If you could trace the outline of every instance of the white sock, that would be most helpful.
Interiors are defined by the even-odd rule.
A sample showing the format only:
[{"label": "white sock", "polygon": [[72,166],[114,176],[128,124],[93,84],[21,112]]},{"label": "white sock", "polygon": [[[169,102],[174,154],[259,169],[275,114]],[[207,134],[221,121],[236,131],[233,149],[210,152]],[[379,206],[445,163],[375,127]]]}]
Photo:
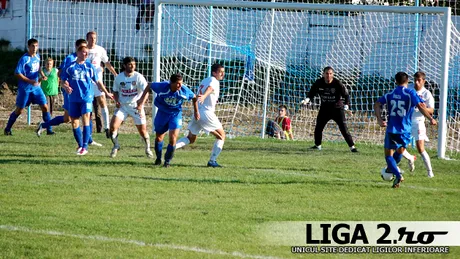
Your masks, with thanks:
[{"label": "white sock", "polygon": [[182,148],[183,147],[189,144],[190,144],[190,140],[186,137],[183,137],[177,141],[176,144],[176,149]]},{"label": "white sock", "polygon": [[217,159],[217,158],[221,152],[224,144],[224,140],[219,140],[219,139],[214,142],[214,146],[213,146],[211,155],[210,160],[211,161],[216,161]]},{"label": "white sock", "polygon": [[425,151],[424,150],[421,154],[424,164],[428,172],[432,172],[432,170],[431,161],[429,156],[427,152]]},{"label": "white sock", "polygon": [[145,148],[146,150],[150,150],[150,140],[148,132],[145,137],[143,136],[141,136],[142,140],[143,144],[144,142]]},{"label": "white sock", "polygon": [[110,123],[108,107],[107,106],[103,108],[102,107],[101,111],[103,119],[104,127],[104,129],[108,129],[109,127],[109,123]]},{"label": "white sock", "polygon": [[410,154],[407,150],[406,148],[402,154],[403,157],[411,161],[414,160],[414,156]]},{"label": "white sock", "polygon": [[116,138],[117,134],[118,134],[117,130],[116,130],[112,132],[112,138]]}]

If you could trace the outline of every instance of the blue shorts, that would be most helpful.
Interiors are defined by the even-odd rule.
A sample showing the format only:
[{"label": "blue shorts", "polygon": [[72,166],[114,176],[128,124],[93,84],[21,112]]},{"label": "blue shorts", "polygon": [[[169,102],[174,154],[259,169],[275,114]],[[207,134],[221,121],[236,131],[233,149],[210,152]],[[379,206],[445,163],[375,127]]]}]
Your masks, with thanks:
[{"label": "blue shorts", "polygon": [[17,96],[16,101],[16,106],[20,108],[24,108],[30,105],[31,104],[35,104],[42,105],[47,104],[47,102],[46,97],[40,86],[34,86],[31,90],[27,91],[23,88],[22,87],[18,88]]},{"label": "blue shorts", "polygon": [[411,134],[410,132],[408,133],[398,134],[386,133],[384,143],[384,148],[388,149],[392,149],[395,150],[401,147],[402,147],[406,148],[410,142],[411,140]]},{"label": "blue shorts", "polygon": [[161,134],[162,134],[169,130],[180,129],[182,126],[182,112],[179,112],[171,114],[165,113],[158,110],[154,120],[154,129],[156,133]]},{"label": "blue shorts", "polygon": [[92,108],[93,106],[92,102],[69,102],[69,108],[68,112],[70,117],[73,118],[80,118],[83,114],[90,113],[92,112]]},{"label": "blue shorts", "polygon": [[62,93],[63,97],[63,104],[62,108],[66,110],[67,111],[69,111],[70,102],[69,100],[69,96],[63,89]]}]

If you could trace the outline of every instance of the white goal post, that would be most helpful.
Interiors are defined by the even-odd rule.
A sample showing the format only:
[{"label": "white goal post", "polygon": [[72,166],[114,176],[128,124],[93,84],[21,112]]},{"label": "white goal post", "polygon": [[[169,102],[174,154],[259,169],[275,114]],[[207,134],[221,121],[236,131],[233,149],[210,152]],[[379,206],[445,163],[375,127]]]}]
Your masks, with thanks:
[{"label": "white goal post", "polygon": [[[226,131],[235,136],[265,134],[264,126],[278,104],[287,104],[293,117],[294,131],[300,138],[311,138],[311,130],[315,117],[315,109],[305,111],[297,105],[306,92],[298,89],[285,87],[292,84],[312,83],[301,78],[306,74],[318,76],[318,69],[330,65],[337,69],[339,79],[346,77],[351,84],[352,106],[355,116],[349,120],[350,128],[357,142],[382,143],[383,130],[375,128],[376,122],[368,105],[389,88],[374,80],[378,77],[389,81],[397,71],[405,71],[410,74],[423,70],[439,92],[437,146],[439,158],[446,158],[447,116],[447,103],[451,41],[451,9],[442,7],[419,7],[318,4],[236,1],[202,0],[156,0],[153,80],[158,81],[167,79],[169,74],[178,71],[184,73],[184,83],[196,87],[196,82],[210,75],[202,72],[203,68],[216,61],[227,61],[233,65],[227,82],[220,83],[229,90],[223,93],[218,116],[223,118]],[[408,39],[420,24],[425,35],[423,39],[414,36]],[[323,32],[329,29],[333,37],[328,40]],[[324,59],[322,63],[312,59],[314,55]],[[362,81],[365,76],[369,82],[362,88]],[[336,133],[331,136],[332,140],[342,138]],[[422,14],[425,22],[418,22]],[[410,24],[401,30],[403,24]],[[231,89],[232,85],[240,89]],[[303,85],[306,89],[311,85]],[[322,31],[315,28],[322,27]],[[398,45],[400,41],[406,43]]]}]

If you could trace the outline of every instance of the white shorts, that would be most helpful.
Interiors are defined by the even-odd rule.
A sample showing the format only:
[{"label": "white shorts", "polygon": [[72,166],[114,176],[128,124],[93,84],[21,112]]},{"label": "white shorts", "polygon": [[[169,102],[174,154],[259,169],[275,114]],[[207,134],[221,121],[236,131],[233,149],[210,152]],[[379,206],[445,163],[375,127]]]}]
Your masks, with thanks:
[{"label": "white shorts", "polygon": [[94,84],[93,82],[93,87],[94,97],[105,96],[105,93],[100,91],[97,85],[98,84]]},{"label": "white shorts", "polygon": [[420,140],[429,141],[428,137],[427,136],[425,122],[423,121],[413,121],[412,124],[411,133],[413,137],[416,141]]},{"label": "white shorts", "polygon": [[188,129],[192,134],[197,135],[199,134],[201,130],[205,131],[207,133],[215,131],[222,128],[222,125],[217,117],[214,112],[210,111],[199,111],[200,113],[200,118],[198,121],[193,117],[191,122],[189,123],[188,128]]},{"label": "white shorts", "polygon": [[145,112],[143,109],[140,114],[134,105],[130,105],[122,104],[121,107],[116,109],[114,113],[114,117],[115,116],[123,121],[129,116],[133,118],[135,125],[145,125],[146,123],[146,119]]}]

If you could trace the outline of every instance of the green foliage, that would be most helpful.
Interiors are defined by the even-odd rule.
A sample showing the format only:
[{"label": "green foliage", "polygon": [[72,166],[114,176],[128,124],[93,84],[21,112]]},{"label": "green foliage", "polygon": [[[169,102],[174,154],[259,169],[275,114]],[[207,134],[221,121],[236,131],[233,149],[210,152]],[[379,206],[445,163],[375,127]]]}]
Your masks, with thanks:
[{"label": "green foliage", "polygon": [[0,63],[0,84],[4,82],[6,82],[10,88],[11,90],[15,91],[17,88],[17,80],[14,75],[14,71],[20,58],[24,53],[24,51],[22,50],[17,49],[13,50],[4,50],[0,49],[1,62]]},{"label": "green foliage", "polygon": [[[459,160],[432,160],[436,176],[432,179],[426,178],[422,159],[416,161],[417,170],[414,175],[407,173],[400,189],[391,189],[391,183],[382,181],[379,174],[384,162],[381,146],[358,146],[361,152],[353,155],[345,144],[324,143],[322,152],[308,150],[312,142],[264,140],[253,138],[228,139],[218,161],[226,167],[217,169],[205,167],[214,139],[200,137],[195,144],[176,151],[171,168],[153,167],[153,160],[146,158],[137,134],[120,134],[119,138],[122,148],[115,159],[109,158],[111,142],[99,134],[94,135],[95,140],[104,144],[101,148],[91,147],[88,156],[78,157],[74,154],[75,145],[69,126],[55,127],[58,135],[36,138],[32,128],[15,131],[12,137],[1,136],[0,163],[0,226],[24,227],[17,230],[0,228],[0,258],[34,257],[39,258],[107,258],[112,257],[145,258],[153,257],[164,258],[235,258],[227,254],[203,253],[199,248],[213,251],[236,252],[236,258],[242,254],[281,258],[299,258],[290,252],[290,247],[264,244],[256,232],[261,223],[281,221],[456,221],[460,212],[458,198],[460,191]],[[392,258],[395,255],[371,254],[352,254],[352,258]],[[460,258],[460,249],[451,246],[449,257]],[[403,163],[399,166],[407,172],[407,164]],[[436,151],[429,150],[433,157]]]}]

